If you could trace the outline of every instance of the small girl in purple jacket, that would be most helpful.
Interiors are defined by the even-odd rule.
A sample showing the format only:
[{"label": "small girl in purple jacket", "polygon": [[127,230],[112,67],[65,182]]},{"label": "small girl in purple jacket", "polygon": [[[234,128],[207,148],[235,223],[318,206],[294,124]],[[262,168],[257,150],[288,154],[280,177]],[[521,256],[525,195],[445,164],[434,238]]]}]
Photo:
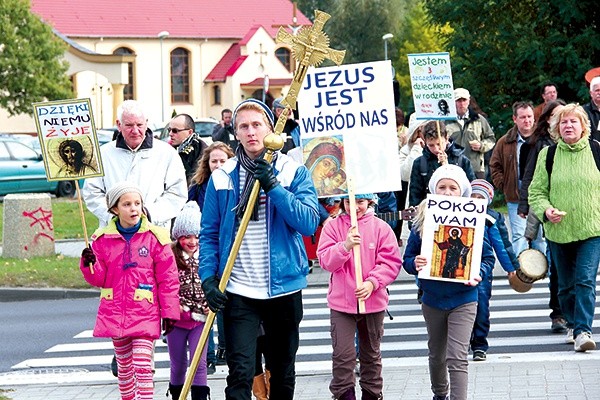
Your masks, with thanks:
[{"label": "small girl in purple jacket", "polygon": [[[382,398],[383,383],[380,345],[383,334],[383,321],[388,302],[386,287],[394,281],[398,275],[402,264],[398,245],[393,231],[389,225],[375,216],[373,207],[376,198],[374,194],[355,195],[356,200],[358,231],[353,230],[349,213],[349,201],[346,197],[341,204],[343,213],[325,225],[322,231],[318,245],[317,254],[321,267],[331,273],[328,295],[328,304],[331,309],[330,315],[333,352],[333,377],[330,385],[330,389],[335,399],[352,400],[356,399],[354,370],[356,363],[355,332],[358,331],[359,353],[362,399],[366,400]],[[360,245],[363,284],[357,288],[356,284],[354,259],[352,250]],[[358,314],[358,300],[365,300],[365,314]]]},{"label": "small girl in purple jacket", "polygon": [[101,288],[100,302],[93,336],[98,337],[107,337],[112,339],[117,362],[119,391],[123,400],[152,400],[154,396],[152,361],[154,342],[160,335],[162,318],[164,328],[171,328],[179,316],[179,283],[175,261],[170,245],[170,237],[165,229],[152,225],[143,213],[143,198],[140,188],[129,182],[122,182],[109,189],[106,196],[108,210],[115,216],[106,227],[98,229],[92,236],[92,246],[83,250],[80,265],[80,269],[86,281],[92,285]]},{"label": "small girl in purple jacket", "polygon": [[[184,386],[188,362],[188,351],[191,360],[194,356],[209,310],[198,273],[198,237],[200,229],[201,211],[196,201],[190,201],[184,207],[176,218],[171,235],[176,240],[172,245],[173,252],[176,260],[180,284],[180,307],[181,311],[180,320],[176,322],[173,329],[167,336],[167,341],[170,360],[170,378],[169,389],[173,400],[178,400]],[[191,385],[191,400],[208,400],[210,392],[207,382],[207,345],[205,347]]]}]

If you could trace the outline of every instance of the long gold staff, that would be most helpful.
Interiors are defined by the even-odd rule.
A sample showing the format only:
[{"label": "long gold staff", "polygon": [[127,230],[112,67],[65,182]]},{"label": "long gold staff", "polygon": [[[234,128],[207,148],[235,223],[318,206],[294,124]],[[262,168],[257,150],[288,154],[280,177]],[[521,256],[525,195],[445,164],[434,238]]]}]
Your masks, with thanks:
[{"label": "long gold staff", "polygon": [[[328,48],[329,38],[322,30],[325,23],[331,16],[326,13],[315,9],[315,19],[313,27],[302,27],[296,36],[292,36],[282,28],[279,29],[276,39],[277,43],[284,43],[291,46],[294,57],[298,62],[299,66],[294,75],[292,83],[283,103],[289,106],[282,112],[277,121],[274,132],[265,137],[264,144],[267,151],[264,158],[267,162],[271,162],[275,151],[280,150],[284,143],[281,134],[292,108],[296,109],[296,100],[309,66],[317,66],[328,57],[338,65],[342,62],[346,52]],[[260,183],[256,179],[253,184],[245,212],[243,216],[219,284],[219,290],[224,292],[231,274],[241,243],[249,222],[260,188]],[[208,337],[209,332],[214,322],[215,312],[209,311],[203,330],[186,376],[185,382],[179,399],[186,399],[191,387],[192,381],[197,369],[200,358],[204,350]]]}]

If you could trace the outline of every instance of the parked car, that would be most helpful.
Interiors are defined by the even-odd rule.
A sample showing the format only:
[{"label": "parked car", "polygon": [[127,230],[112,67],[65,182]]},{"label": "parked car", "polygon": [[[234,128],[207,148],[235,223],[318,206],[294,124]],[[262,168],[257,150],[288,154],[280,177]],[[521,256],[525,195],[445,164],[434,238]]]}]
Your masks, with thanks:
[{"label": "parked car", "polygon": [[[56,196],[61,197],[73,196],[76,192],[75,181],[47,181],[46,174],[42,155],[30,147],[16,140],[5,137],[0,137],[0,196],[12,193],[41,193],[48,192],[56,194]],[[83,185],[83,180],[81,180],[79,185]]]},{"label": "parked car", "polygon": [[[218,121],[212,118],[199,118],[194,120],[195,124],[195,132],[199,134],[203,141],[209,145],[212,144],[212,139],[211,135],[214,128],[218,123]],[[169,142],[170,138],[168,128],[168,123],[167,126],[161,129],[158,138],[163,141]]]}]

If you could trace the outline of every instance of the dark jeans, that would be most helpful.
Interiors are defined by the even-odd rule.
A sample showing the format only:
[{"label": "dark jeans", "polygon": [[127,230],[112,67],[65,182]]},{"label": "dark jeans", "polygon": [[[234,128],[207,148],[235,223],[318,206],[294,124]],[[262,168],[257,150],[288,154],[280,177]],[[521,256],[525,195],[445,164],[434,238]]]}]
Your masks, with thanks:
[{"label": "dark jeans", "polygon": [[550,246],[548,246],[547,251],[547,255],[549,266],[548,274],[549,276],[549,289],[550,295],[549,306],[551,310],[550,317],[552,319],[559,318],[563,317],[558,297],[558,276],[556,268],[556,264],[552,260],[550,252]]},{"label": "dark jeans", "polygon": [[295,382],[295,359],[299,344],[299,325],[303,315],[301,290],[291,294],[270,299],[253,299],[234,294],[228,293],[229,299],[224,310],[224,327],[227,346],[227,363],[229,370],[225,392],[227,400],[247,400],[251,398],[251,390],[255,369],[257,334],[261,320],[265,333],[265,340],[268,345],[265,358],[271,372],[270,385],[270,398],[281,400],[292,400],[294,396]]},{"label": "dark jeans", "polygon": [[558,276],[558,295],[561,309],[569,327],[573,328],[574,337],[583,332],[592,332],[592,324],[595,310],[596,288],[596,277],[600,260],[600,237],[593,237],[585,240],[561,244],[548,240],[553,261],[555,263]]},{"label": "dark jeans", "polygon": [[490,329],[490,313],[489,304],[492,293],[492,285],[493,275],[492,271],[487,271],[482,278],[482,281],[477,286],[478,294],[477,311],[470,343],[471,349],[472,351],[479,350],[488,351],[489,347],[487,339]]}]

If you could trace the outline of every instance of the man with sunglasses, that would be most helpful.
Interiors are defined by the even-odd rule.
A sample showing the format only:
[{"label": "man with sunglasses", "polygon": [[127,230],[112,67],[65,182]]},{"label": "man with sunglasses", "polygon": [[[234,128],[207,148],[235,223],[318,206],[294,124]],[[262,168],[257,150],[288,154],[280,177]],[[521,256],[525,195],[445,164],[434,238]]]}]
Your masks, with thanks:
[{"label": "man with sunglasses", "polygon": [[170,122],[168,128],[170,138],[169,142],[177,151],[183,163],[185,170],[188,187],[197,167],[197,161],[201,158],[203,151],[209,146],[195,132],[195,126],[193,118],[187,114],[177,114]]}]

